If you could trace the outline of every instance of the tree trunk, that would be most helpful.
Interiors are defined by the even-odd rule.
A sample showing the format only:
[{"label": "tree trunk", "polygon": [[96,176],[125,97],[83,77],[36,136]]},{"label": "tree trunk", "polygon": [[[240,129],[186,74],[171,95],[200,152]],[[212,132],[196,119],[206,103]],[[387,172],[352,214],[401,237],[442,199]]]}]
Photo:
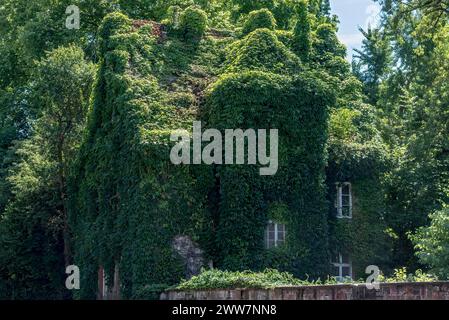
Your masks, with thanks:
[{"label": "tree trunk", "polygon": [[64,134],[61,134],[59,139],[58,148],[58,164],[59,168],[58,172],[59,188],[60,197],[62,209],[63,229],[64,253],[65,266],[71,265],[71,256],[70,235],[68,221],[68,217],[66,205],[66,185],[65,172],[64,168],[65,166],[63,156],[63,148],[65,140]]}]

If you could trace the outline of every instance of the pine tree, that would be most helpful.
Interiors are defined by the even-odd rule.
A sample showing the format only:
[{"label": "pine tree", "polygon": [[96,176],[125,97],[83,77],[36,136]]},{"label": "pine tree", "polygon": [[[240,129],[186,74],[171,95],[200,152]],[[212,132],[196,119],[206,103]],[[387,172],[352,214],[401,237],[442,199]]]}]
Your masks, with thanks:
[{"label": "pine tree", "polygon": [[320,12],[319,16],[326,17],[330,17],[331,11],[331,9],[330,0],[321,0],[320,8]]},{"label": "pine tree", "polygon": [[370,26],[367,31],[366,31],[361,28],[359,30],[365,38],[362,43],[362,50],[355,49],[356,53],[353,60],[353,70],[356,75],[365,85],[364,89],[365,93],[368,97],[368,102],[374,105],[377,104],[379,87],[381,81],[387,74],[391,61],[392,56],[391,47],[389,42],[385,35],[378,29],[372,29]]}]

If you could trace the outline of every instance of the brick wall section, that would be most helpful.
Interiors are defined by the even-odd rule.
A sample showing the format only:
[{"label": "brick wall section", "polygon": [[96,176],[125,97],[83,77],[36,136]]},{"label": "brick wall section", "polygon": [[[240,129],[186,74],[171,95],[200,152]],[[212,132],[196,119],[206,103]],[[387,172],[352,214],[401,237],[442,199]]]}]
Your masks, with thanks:
[{"label": "brick wall section", "polygon": [[449,282],[429,282],[427,283],[386,283],[380,285],[380,290],[368,290],[364,284],[350,285],[341,284],[337,285],[310,286],[288,287],[281,287],[267,290],[261,289],[243,289],[221,290],[176,291],[176,290],[166,292],[161,295],[161,300],[449,300]]}]

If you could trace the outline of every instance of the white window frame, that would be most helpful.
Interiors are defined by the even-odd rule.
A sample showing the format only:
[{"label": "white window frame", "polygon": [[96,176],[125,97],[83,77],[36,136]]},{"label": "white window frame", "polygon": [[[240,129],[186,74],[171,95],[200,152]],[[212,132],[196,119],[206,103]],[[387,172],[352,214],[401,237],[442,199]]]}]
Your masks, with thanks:
[{"label": "white window frame", "polygon": [[108,287],[106,281],[107,281],[105,271],[103,268],[102,280],[103,284],[103,289],[102,287],[103,293],[103,299],[107,299],[108,295]]},{"label": "white window frame", "polygon": [[106,273],[104,267],[101,266],[100,268],[101,284],[101,292],[100,298],[104,300],[106,300],[108,297],[108,287],[106,281]]},{"label": "white window frame", "polygon": [[[280,245],[284,244],[286,240],[286,233],[287,235],[286,225],[284,224],[277,223],[273,221],[269,220],[266,229],[266,248],[269,249],[274,248],[270,246],[269,229],[269,225],[272,224],[274,225],[274,247],[277,247]],[[279,226],[283,225],[284,238],[281,242],[281,240],[279,240],[279,232],[280,234]]]},{"label": "white window frame", "polygon": [[[346,182],[342,183],[336,183],[337,193],[336,205],[337,211],[337,218],[342,219],[352,219],[353,207],[352,190],[352,186],[350,182]],[[349,196],[348,205],[348,210],[349,214],[347,215],[343,215],[343,196]],[[343,188],[344,186],[348,186],[349,192],[349,194],[343,194]]]},{"label": "white window frame", "polygon": [[352,263],[350,257],[348,257],[348,263],[343,263],[343,256],[340,252],[338,255],[338,260],[340,261],[334,262],[332,264],[333,266],[338,268],[338,273],[337,280],[341,282],[345,280],[346,277],[343,277],[343,268],[345,267],[349,268],[349,276],[352,280],[353,276],[352,269]]}]

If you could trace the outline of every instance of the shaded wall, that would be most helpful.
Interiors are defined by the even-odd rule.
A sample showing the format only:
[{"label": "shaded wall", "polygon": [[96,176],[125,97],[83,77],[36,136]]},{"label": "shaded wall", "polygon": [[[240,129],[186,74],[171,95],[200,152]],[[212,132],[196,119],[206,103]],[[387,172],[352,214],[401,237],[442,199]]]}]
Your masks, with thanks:
[{"label": "shaded wall", "polygon": [[281,287],[273,289],[247,289],[180,291],[173,290],[162,294],[160,300],[449,300],[449,282],[433,282],[429,283],[388,283],[380,285],[380,290],[368,290],[365,284],[349,285],[342,284],[338,285],[311,286],[291,287]]}]

